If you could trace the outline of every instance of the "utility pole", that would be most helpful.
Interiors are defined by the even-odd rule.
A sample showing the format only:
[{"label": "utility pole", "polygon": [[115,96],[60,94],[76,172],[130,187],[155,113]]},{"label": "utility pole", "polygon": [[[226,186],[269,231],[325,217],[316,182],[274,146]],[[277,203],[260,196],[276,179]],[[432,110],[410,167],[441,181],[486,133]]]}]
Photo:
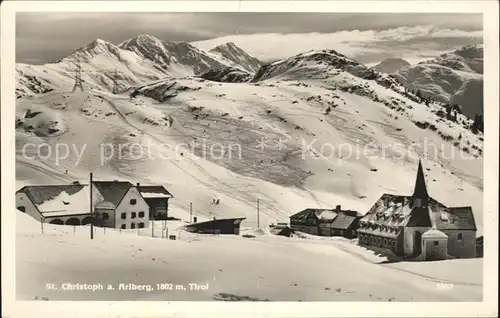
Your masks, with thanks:
[{"label": "utility pole", "polygon": [[152,237],[154,237],[154,215],[151,219],[152,229]]},{"label": "utility pole", "polygon": [[190,202],[190,223],[192,223],[192,202]]},{"label": "utility pole", "polygon": [[81,66],[79,63],[75,66],[77,67],[75,72],[75,83],[72,92],[75,92],[78,87],[83,93],[83,88],[81,76]]},{"label": "utility pole", "polygon": [[41,233],[44,234],[43,224],[44,222],[43,218],[40,219],[41,227]]},{"label": "utility pole", "polygon": [[92,240],[94,235],[93,230],[94,216],[92,202],[92,192],[93,176],[91,171],[90,176],[89,190],[90,192],[90,215],[91,219],[90,228],[90,237]]},{"label": "utility pole", "polygon": [[259,199],[257,199],[257,225],[259,229],[260,227],[260,218],[259,203]]}]

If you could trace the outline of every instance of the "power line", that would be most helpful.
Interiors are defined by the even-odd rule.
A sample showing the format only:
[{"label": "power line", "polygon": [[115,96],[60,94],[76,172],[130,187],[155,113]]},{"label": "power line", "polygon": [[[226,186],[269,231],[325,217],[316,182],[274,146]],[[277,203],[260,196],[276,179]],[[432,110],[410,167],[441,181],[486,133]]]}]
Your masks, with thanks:
[{"label": "power line", "polygon": [[80,63],[78,63],[77,65],[76,63],[75,77],[75,81],[74,86],[72,90],[72,92],[75,92],[78,87],[81,91],[82,92],[84,91],[82,83],[81,72],[82,72]]}]

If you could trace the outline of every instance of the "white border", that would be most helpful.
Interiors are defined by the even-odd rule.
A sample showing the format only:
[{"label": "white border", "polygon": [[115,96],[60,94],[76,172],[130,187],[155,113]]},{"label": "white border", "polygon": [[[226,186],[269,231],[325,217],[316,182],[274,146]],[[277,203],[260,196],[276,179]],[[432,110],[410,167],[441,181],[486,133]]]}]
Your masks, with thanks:
[{"label": "white border", "polygon": [[[70,314],[75,317],[117,316],[164,317],[168,316],[185,317],[253,317],[257,316],[274,317],[322,317],[345,316],[367,317],[414,316],[492,317],[497,316],[498,296],[497,284],[498,278],[498,127],[499,114],[498,81],[499,76],[498,67],[498,1],[380,1],[364,1],[178,1],[6,1],[1,4],[1,143],[2,185],[1,199],[2,223],[2,309],[4,317],[59,316],[66,317]],[[485,136],[484,167],[484,235],[486,239],[484,245],[484,302],[468,303],[464,302],[442,303],[308,302],[259,302],[255,303],[207,302],[90,302],[83,301],[65,302],[15,301],[15,234],[14,217],[15,167],[14,147],[15,75],[15,12],[25,11],[152,12],[158,11],[171,12],[232,12],[239,11],[257,12],[415,12],[482,13],[484,26]]]}]

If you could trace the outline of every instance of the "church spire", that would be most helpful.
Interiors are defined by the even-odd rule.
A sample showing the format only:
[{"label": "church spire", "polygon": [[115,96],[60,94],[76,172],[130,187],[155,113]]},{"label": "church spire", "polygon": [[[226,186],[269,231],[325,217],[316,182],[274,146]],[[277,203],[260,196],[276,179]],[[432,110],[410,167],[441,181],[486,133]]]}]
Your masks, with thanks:
[{"label": "church spire", "polygon": [[421,199],[421,201],[425,206],[427,202],[429,197],[427,190],[423,169],[420,159],[419,162],[416,181],[415,184],[414,192],[412,196],[414,200],[417,199]]}]

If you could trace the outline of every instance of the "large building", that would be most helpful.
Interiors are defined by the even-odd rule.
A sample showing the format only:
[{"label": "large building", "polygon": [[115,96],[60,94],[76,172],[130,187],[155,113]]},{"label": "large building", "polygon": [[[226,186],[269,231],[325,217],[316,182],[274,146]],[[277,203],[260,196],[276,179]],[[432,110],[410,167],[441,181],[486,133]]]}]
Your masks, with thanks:
[{"label": "large building", "polygon": [[16,192],[16,206],[17,210],[28,214],[40,222],[63,225],[83,225],[91,223],[89,195],[89,186],[77,183],[66,185],[37,185],[25,186]]},{"label": "large building", "polygon": [[314,235],[325,236],[343,236],[349,238],[353,238],[357,236],[357,229],[359,225],[359,219],[361,217],[357,211],[349,210],[342,210],[340,205],[337,205],[335,209],[321,209],[307,208],[295,214],[290,217],[290,226],[292,230],[303,232]]},{"label": "large building", "polygon": [[94,213],[96,221],[104,227],[108,227],[126,229],[145,228],[149,226],[149,207],[147,203],[141,195],[138,189],[131,183],[127,181],[93,181],[93,187],[94,207]]},{"label": "large building", "polygon": [[460,258],[476,257],[476,225],[471,207],[448,207],[429,196],[425,182],[425,178],[421,162],[419,162],[414,191],[411,196],[383,194],[380,198],[360,221],[360,227],[358,231],[358,240],[360,245],[388,249],[401,257],[429,260],[445,259],[449,256]]},{"label": "large building", "polygon": [[144,228],[149,227],[149,206],[136,187],[128,181],[92,181],[92,198],[93,216],[90,212],[90,186],[76,182],[68,185],[39,185],[25,186],[16,192],[16,206],[18,210],[25,213],[42,222],[65,225],[84,225],[92,222],[99,226],[125,229]]}]

